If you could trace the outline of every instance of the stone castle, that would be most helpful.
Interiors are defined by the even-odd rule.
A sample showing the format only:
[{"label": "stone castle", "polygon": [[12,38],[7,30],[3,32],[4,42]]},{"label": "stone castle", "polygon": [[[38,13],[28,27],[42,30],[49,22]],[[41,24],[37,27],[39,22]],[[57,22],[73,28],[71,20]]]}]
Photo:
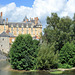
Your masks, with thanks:
[{"label": "stone castle", "polygon": [[0,18],[0,50],[3,52],[8,53],[11,45],[12,43],[13,42],[14,42],[16,36],[18,36],[20,34],[30,34],[31,35],[33,39],[40,39],[40,34],[42,31],[42,25],[38,17],[33,18],[35,19],[31,18],[30,17],[30,21],[25,15],[25,17],[22,22],[8,22],[8,18],[5,19],[7,20],[3,19],[3,16],[1,15],[3,15],[1,11]]}]

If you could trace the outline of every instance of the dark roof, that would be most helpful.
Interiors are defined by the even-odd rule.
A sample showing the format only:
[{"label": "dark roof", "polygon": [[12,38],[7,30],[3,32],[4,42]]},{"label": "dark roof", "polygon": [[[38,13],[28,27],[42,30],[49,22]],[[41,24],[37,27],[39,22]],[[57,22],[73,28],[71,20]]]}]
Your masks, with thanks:
[{"label": "dark roof", "polygon": [[11,33],[9,31],[8,35],[6,32],[2,32],[0,35],[0,37],[16,37]]},{"label": "dark roof", "polygon": [[9,36],[6,32],[2,32],[0,35],[0,37],[9,37]]},{"label": "dark roof", "polygon": [[14,33],[9,33],[11,32],[8,33],[9,37],[16,37],[12,34]]},{"label": "dark roof", "polygon": [[[25,22],[27,23],[23,22],[9,22],[8,25],[10,28],[12,24],[14,28],[15,27],[16,28],[18,24],[19,29],[20,28],[22,28],[22,24],[25,29],[28,24],[28,28],[32,28],[31,27],[33,23],[34,22]],[[39,24],[33,26],[33,28],[35,28],[41,26],[41,23],[37,23]]]},{"label": "dark roof", "polygon": [[28,19],[26,15],[25,18],[22,20],[25,21]]},{"label": "dark roof", "polygon": [[[22,28],[22,24],[25,29],[28,24],[28,28],[31,28],[32,24],[35,24],[35,20],[30,19],[32,20],[24,22],[9,22],[7,23],[4,18],[3,20],[0,15],[0,25],[4,25],[4,21],[5,21],[5,25],[8,25],[8,27],[12,27],[10,26],[13,25],[13,27],[17,27],[17,25],[18,23],[18,27],[21,28]],[[40,27],[42,25],[40,21],[38,19],[38,24],[33,26],[33,28]],[[24,21],[25,20],[28,19],[25,15]]]}]

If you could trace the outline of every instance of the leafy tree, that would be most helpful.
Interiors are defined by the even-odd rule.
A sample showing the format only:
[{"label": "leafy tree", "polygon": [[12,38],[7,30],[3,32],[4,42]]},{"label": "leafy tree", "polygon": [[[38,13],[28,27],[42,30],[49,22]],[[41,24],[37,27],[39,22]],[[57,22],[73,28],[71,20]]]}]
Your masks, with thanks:
[{"label": "leafy tree", "polygon": [[42,42],[42,46],[41,44],[38,54],[37,61],[37,69],[48,69],[57,67],[58,59],[57,58],[58,56],[59,55],[54,53],[54,48],[55,50],[54,46],[52,46],[50,47],[45,41],[43,44]]},{"label": "leafy tree", "polygon": [[26,70],[34,69],[35,65],[36,61],[35,63],[36,53],[38,46],[39,42],[35,40],[36,41],[32,40],[32,37],[28,34],[24,34],[26,35],[20,35],[17,37],[16,38],[16,39],[11,48],[9,53],[11,61],[10,61],[13,69]]},{"label": "leafy tree", "polygon": [[47,17],[47,22],[48,26],[47,24],[46,28],[44,28],[44,31],[43,40],[47,41],[47,43],[50,43],[48,44],[53,45],[54,42],[55,44],[55,48],[56,52],[58,49],[60,51],[64,44],[69,41],[69,42],[73,41],[72,37],[73,38],[72,34],[73,36],[73,30],[72,26],[73,28],[72,23],[72,19],[71,21],[70,17],[66,16],[68,17],[59,18],[57,14],[56,13],[52,13],[51,16],[52,17]]},{"label": "leafy tree", "polygon": [[75,45],[72,43],[67,42],[61,49],[60,51],[60,55],[59,58],[61,63],[64,64],[68,64],[74,67],[75,67]]}]

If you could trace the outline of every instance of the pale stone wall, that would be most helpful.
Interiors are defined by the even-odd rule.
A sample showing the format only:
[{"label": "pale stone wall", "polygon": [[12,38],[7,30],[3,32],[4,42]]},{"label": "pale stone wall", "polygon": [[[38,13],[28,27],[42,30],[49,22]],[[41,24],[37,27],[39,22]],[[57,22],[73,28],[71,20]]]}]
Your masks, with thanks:
[{"label": "pale stone wall", "polygon": [[[4,30],[4,25],[0,25],[0,35]],[[5,33],[8,29],[8,25],[5,25]]]},{"label": "pale stone wall", "polygon": [[8,53],[9,51],[9,37],[0,37],[0,50],[3,52]]},{"label": "pale stone wall", "polygon": [[[41,31],[42,33],[42,28],[40,27],[36,28],[32,28],[33,30],[31,33],[31,28],[28,28],[28,34],[29,34],[33,37],[38,36],[39,38]],[[22,34],[22,28],[18,28],[18,35],[17,34],[17,28],[14,28],[13,26],[13,34],[14,36],[18,36],[20,34]],[[23,34],[27,34],[27,28],[23,28]],[[12,34],[11,28],[9,28],[9,29]]]}]

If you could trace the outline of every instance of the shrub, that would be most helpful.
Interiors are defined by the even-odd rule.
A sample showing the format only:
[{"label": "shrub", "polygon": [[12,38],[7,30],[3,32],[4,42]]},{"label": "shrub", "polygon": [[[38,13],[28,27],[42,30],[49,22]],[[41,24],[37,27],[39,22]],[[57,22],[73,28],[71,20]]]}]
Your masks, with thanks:
[{"label": "shrub", "polygon": [[61,64],[67,64],[74,67],[75,65],[75,45],[72,43],[67,42],[61,49],[60,52],[60,56],[59,57]]},{"label": "shrub", "polygon": [[64,69],[68,68],[72,68],[72,66],[67,64],[60,64],[62,63],[58,64],[58,67],[61,68],[66,68]]},{"label": "shrub", "polygon": [[36,53],[38,46],[39,42],[36,40],[37,41],[33,41],[31,36],[28,34],[24,34],[26,35],[20,35],[17,37],[16,38],[16,39],[11,48],[9,53],[11,61],[10,59],[10,61],[13,69],[23,70],[27,70],[34,69],[35,64],[36,62],[35,61],[36,55],[37,57]]},{"label": "shrub", "polygon": [[38,52],[37,63],[37,69],[46,69],[44,70],[57,67],[58,59],[57,60],[58,55],[54,53],[54,48],[55,50],[54,46],[51,46],[51,47],[45,42],[41,44],[43,45],[40,46],[40,48]]}]

